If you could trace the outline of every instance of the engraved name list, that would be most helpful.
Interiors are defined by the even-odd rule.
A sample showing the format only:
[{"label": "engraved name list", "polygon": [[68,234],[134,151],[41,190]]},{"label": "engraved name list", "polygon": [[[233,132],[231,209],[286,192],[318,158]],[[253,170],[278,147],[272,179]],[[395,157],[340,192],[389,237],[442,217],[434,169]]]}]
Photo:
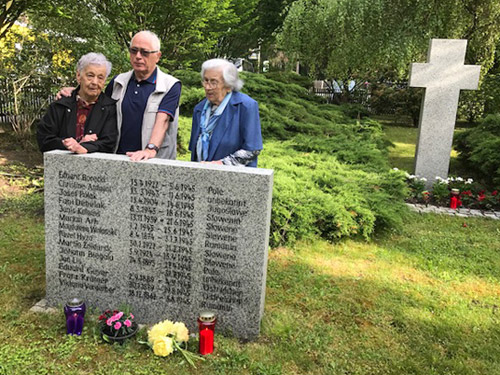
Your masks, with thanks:
[{"label": "engraved name list", "polygon": [[152,323],[165,319],[183,321],[193,330],[200,310],[214,310],[219,318],[218,328],[242,338],[256,338],[263,311],[272,187],[272,170],[211,166],[194,163],[159,160],[137,163],[130,162],[125,156],[97,154],[78,156],[62,152],[45,153],[45,186],[47,302],[52,305],[62,304],[74,296],[82,297],[88,305],[99,309],[116,308],[121,304],[129,304],[139,322]]}]

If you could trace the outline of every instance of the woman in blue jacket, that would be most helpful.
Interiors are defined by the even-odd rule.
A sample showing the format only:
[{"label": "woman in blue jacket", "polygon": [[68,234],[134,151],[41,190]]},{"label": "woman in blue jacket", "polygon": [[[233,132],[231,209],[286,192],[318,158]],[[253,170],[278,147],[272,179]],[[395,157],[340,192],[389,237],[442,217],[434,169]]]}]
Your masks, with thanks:
[{"label": "woman in blue jacket", "polygon": [[192,161],[209,162],[220,164],[256,167],[258,156],[263,147],[259,114],[257,102],[247,95],[239,92],[244,83],[238,76],[237,68],[227,60],[221,59],[213,59],[204,62],[201,69],[202,83],[207,97],[194,108],[191,136],[189,146]]}]

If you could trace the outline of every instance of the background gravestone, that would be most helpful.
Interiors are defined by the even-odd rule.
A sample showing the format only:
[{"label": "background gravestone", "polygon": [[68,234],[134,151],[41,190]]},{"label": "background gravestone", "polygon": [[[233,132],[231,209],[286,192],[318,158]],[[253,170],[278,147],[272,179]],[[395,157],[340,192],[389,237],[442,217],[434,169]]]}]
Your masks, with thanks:
[{"label": "background gravestone", "polygon": [[89,305],[101,309],[116,308],[123,303],[130,305],[139,323],[154,323],[166,319],[185,322],[191,330],[195,329],[196,319],[201,310],[213,310],[218,315],[218,331],[230,331],[238,338],[251,339],[258,335],[264,306],[273,174],[272,170],[206,165],[193,163],[152,159],[146,162],[130,162],[126,156],[105,154],[75,155],[55,150],[45,154],[46,296],[49,305],[63,304],[74,296],[81,297]]},{"label": "background gravestone", "polygon": [[429,49],[427,63],[413,63],[411,67],[409,85],[413,87],[426,87],[425,93],[422,100],[419,129],[415,158],[415,174],[427,179],[426,187],[430,187],[437,176],[445,179],[448,175],[449,165],[460,90],[463,89],[476,90],[479,82],[480,66],[470,65],[464,65],[467,40],[439,39],[431,39]]}]

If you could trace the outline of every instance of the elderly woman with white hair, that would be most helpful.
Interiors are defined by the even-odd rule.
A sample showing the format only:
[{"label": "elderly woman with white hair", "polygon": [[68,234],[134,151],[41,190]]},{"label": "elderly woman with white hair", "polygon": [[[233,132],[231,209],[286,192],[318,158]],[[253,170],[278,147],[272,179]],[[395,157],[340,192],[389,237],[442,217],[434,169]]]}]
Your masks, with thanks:
[{"label": "elderly woman with white hair", "polygon": [[238,76],[237,68],[227,60],[221,59],[213,59],[204,62],[201,69],[202,83],[205,90],[206,98],[195,107],[193,116],[191,136],[189,146],[192,161],[207,162],[230,165],[256,167],[258,156],[263,147],[258,106],[257,102],[245,94],[238,91],[243,87],[243,82]]},{"label": "elderly woman with white hair", "polygon": [[101,53],[88,53],[80,58],[77,64],[76,76],[79,86],[75,89],[70,97],[64,97],[52,103],[38,125],[37,136],[39,147],[42,152],[58,149],[71,151],[80,154],[95,152],[112,152],[116,143],[118,134],[117,130],[116,101],[108,97],[102,92],[107,78],[111,71],[111,63]]}]

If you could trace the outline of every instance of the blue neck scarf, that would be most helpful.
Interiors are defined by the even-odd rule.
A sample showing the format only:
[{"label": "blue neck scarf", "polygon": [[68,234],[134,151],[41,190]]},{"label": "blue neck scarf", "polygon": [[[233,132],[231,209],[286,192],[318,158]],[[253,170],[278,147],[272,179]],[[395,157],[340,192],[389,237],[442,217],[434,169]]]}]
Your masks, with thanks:
[{"label": "blue neck scarf", "polygon": [[200,128],[201,132],[197,142],[197,157],[198,161],[206,161],[208,158],[209,143],[213,132],[220,118],[228,103],[232,96],[232,92],[229,92],[224,98],[219,106],[212,115],[211,112],[211,106],[209,101],[207,100],[202,110],[200,122]]}]

